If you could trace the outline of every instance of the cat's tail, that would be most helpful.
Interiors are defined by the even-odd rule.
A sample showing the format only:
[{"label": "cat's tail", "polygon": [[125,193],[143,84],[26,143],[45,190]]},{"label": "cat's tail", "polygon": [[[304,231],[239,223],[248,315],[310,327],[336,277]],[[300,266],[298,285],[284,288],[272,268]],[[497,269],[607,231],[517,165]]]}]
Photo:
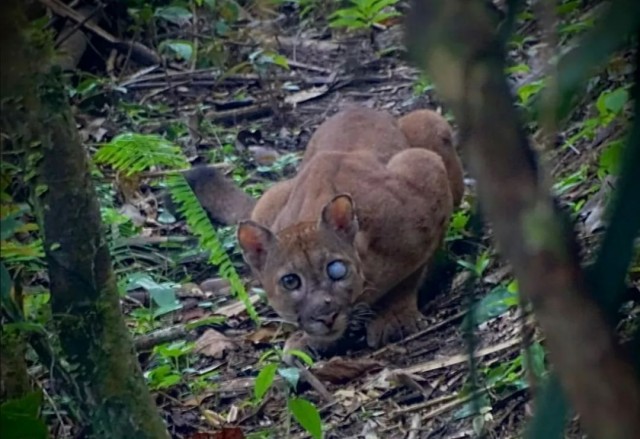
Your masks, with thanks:
[{"label": "cat's tail", "polygon": [[455,208],[460,205],[464,192],[463,170],[460,159],[454,145],[452,128],[445,118],[433,110],[422,109],[411,112],[398,119],[400,127],[412,148],[425,148],[438,154],[442,159],[448,174],[449,182]]},{"label": "cat's tail", "polygon": [[[255,199],[236,186],[233,181],[226,177],[216,168],[209,166],[196,166],[182,173],[185,178],[214,225],[221,226],[235,225],[241,220],[250,218],[253,209],[256,203]],[[175,216],[176,210],[172,198],[168,194],[165,198],[165,205]]]}]

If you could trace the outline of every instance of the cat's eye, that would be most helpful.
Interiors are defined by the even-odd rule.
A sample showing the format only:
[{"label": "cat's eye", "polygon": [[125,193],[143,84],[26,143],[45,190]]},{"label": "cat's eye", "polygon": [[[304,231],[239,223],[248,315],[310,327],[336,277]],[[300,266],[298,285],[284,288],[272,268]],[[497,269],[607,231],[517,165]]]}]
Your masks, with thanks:
[{"label": "cat's eye", "polygon": [[347,274],[347,268],[346,264],[342,261],[338,260],[334,260],[328,264],[326,269],[328,277],[334,281],[342,280]]},{"label": "cat's eye", "polygon": [[282,276],[280,280],[281,285],[286,289],[289,290],[294,290],[299,288],[301,284],[301,280],[299,276],[296,274],[287,274],[283,276]]}]

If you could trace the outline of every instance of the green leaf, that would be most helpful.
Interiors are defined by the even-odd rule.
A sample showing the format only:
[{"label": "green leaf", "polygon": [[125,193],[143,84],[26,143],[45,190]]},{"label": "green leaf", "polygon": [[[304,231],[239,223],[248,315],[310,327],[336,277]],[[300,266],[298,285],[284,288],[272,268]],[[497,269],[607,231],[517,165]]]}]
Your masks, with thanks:
[{"label": "green leaf", "polygon": [[475,306],[475,318],[478,325],[498,316],[506,312],[511,307],[513,303],[512,299],[516,294],[503,286],[501,285],[496,287],[488,294],[479,301]]},{"label": "green leaf", "polygon": [[190,61],[193,55],[194,50],[193,45],[190,41],[180,40],[168,40],[162,42],[158,48],[162,51],[166,51],[167,49],[175,55],[179,59],[186,61]]},{"label": "green leaf", "polygon": [[290,349],[292,350],[287,350],[287,353],[297,357],[303,361],[303,362],[309,366],[313,366],[314,362],[312,358],[305,352],[297,349]]},{"label": "green leaf", "polygon": [[40,391],[30,393],[19,399],[10,400],[4,403],[0,407],[0,437],[3,439],[43,439],[48,437],[47,427],[44,423],[38,416],[42,401],[42,395]]},{"label": "green leaf", "polygon": [[607,175],[617,175],[618,173],[621,162],[621,158],[624,146],[624,142],[621,140],[616,140],[609,143],[601,153],[599,160],[598,171],[598,177],[603,178]]},{"label": "green leaf", "polygon": [[623,108],[629,99],[629,94],[625,88],[618,88],[610,93],[606,96],[605,101],[606,108],[614,114],[618,114]]},{"label": "green leaf", "polygon": [[263,367],[259,373],[256,379],[254,387],[254,393],[256,400],[260,401],[264,396],[271,386],[275,377],[278,366],[276,363],[272,363]]},{"label": "green leaf", "polygon": [[291,367],[289,368],[282,368],[278,369],[278,374],[283,378],[290,384],[293,389],[297,388],[300,376],[300,370],[296,367]]},{"label": "green leaf", "polygon": [[300,425],[315,439],[320,439],[323,437],[322,428],[322,423],[320,415],[316,407],[312,403],[305,399],[301,398],[292,398],[288,400],[288,407],[293,416]]},{"label": "green leaf", "polygon": [[188,167],[188,162],[180,148],[158,135],[130,133],[124,133],[115,137],[108,143],[101,146],[94,157],[96,163],[109,165],[126,175],[131,175],[148,170],[153,167],[167,167],[171,169],[182,169]]},{"label": "green leaf", "polygon": [[180,6],[169,6],[165,7],[161,7],[156,9],[154,16],[175,24],[180,26],[186,24],[191,20],[192,16],[191,12],[185,8]]}]

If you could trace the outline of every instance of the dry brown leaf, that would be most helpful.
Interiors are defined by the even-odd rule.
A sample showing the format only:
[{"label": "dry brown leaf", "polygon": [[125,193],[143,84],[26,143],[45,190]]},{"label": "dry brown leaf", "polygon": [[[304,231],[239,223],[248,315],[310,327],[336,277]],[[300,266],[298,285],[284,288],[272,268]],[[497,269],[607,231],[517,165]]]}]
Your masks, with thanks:
[{"label": "dry brown leaf", "polygon": [[314,368],[313,372],[320,380],[330,382],[334,384],[343,384],[368,372],[374,370],[380,370],[383,366],[380,362],[369,359],[345,359],[341,357],[335,357],[327,362]]},{"label": "dry brown leaf", "polygon": [[[242,313],[246,311],[245,305],[239,301],[235,301],[227,305],[221,307],[214,311],[214,314],[218,315],[222,315],[228,317],[228,318],[235,317]],[[255,305],[261,298],[256,294],[254,294],[249,297],[250,304]]]},{"label": "dry brown leaf", "polygon": [[248,148],[251,153],[256,163],[261,166],[266,166],[271,165],[281,156],[275,149],[267,147],[259,146],[251,146]]},{"label": "dry brown leaf", "polygon": [[223,278],[210,278],[201,282],[199,286],[202,291],[209,293],[215,293],[213,294],[221,293],[221,291],[229,288],[230,284],[228,280]]},{"label": "dry brown leaf", "polygon": [[180,317],[179,321],[186,323],[198,319],[202,318],[208,313],[201,307],[196,307],[184,310],[180,313]]},{"label": "dry brown leaf", "polygon": [[226,350],[234,350],[237,346],[237,342],[223,334],[213,329],[209,329],[200,336],[196,342],[195,349],[196,352],[201,354],[215,358],[222,358]]},{"label": "dry brown leaf", "polygon": [[258,329],[252,333],[246,336],[245,339],[254,343],[264,343],[272,341],[275,336],[279,330],[279,325],[269,325],[267,326],[263,326]]}]

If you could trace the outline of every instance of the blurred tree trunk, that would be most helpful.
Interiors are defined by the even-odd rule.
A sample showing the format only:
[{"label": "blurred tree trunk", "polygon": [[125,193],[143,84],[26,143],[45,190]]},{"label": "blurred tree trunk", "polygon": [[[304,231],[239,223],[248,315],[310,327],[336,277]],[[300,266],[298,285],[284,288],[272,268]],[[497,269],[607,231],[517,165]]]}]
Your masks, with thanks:
[{"label": "blurred tree trunk", "polygon": [[[547,177],[539,165],[520,122],[505,75],[505,51],[493,17],[486,8],[486,2],[463,0],[414,0],[408,20],[408,42],[411,51],[433,80],[441,97],[449,104],[459,126],[460,139],[471,173],[477,178],[479,195],[500,251],[511,263],[523,296],[531,302],[538,321],[545,334],[551,360],[569,399],[581,416],[580,422],[588,434],[601,439],[636,439],[640,433],[640,381],[627,353],[618,345],[614,330],[604,310],[594,298],[594,285],[588,282],[579,260],[574,234],[550,193]],[[635,84],[635,101],[638,109],[639,84]],[[626,199],[626,203],[638,203],[635,199]],[[606,290],[598,293],[615,294]],[[640,147],[632,142],[630,148]]]},{"label": "blurred tree trunk", "polygon": [[25,358],[25,344],[24,337],[17,331],[7,331],[2,328],[0,330],[0,344],[2,347],[2,353],[0,356],[0,401],[5,401],[22,397],[31,390]]},{"label": "blurred tree trunk", "polygon": [[59,75],[51,69],[51,42],[45,35],[33,35],[27,40],[27,24],[21,0],[3,0],[0,7],[0,94],[2,102],[3,127],[14,126],[12,134],[18,143],[13,145],[29,155],[29,161],[37,164],[37,184],[33,185],[38,212],[44,232],[44,246],[49,272],[53,315],[64,354],[75,381],[71,394],[79,395],[80,401],[76,401],[85,417],[90,437],[113,438],[169,438],[168,433],[146,386],[136,357],[131,338],[120,311],[118,294],[107,245],[103,235],[98,202],[90,176],[87,155],[79,139],[65,91]]}]

